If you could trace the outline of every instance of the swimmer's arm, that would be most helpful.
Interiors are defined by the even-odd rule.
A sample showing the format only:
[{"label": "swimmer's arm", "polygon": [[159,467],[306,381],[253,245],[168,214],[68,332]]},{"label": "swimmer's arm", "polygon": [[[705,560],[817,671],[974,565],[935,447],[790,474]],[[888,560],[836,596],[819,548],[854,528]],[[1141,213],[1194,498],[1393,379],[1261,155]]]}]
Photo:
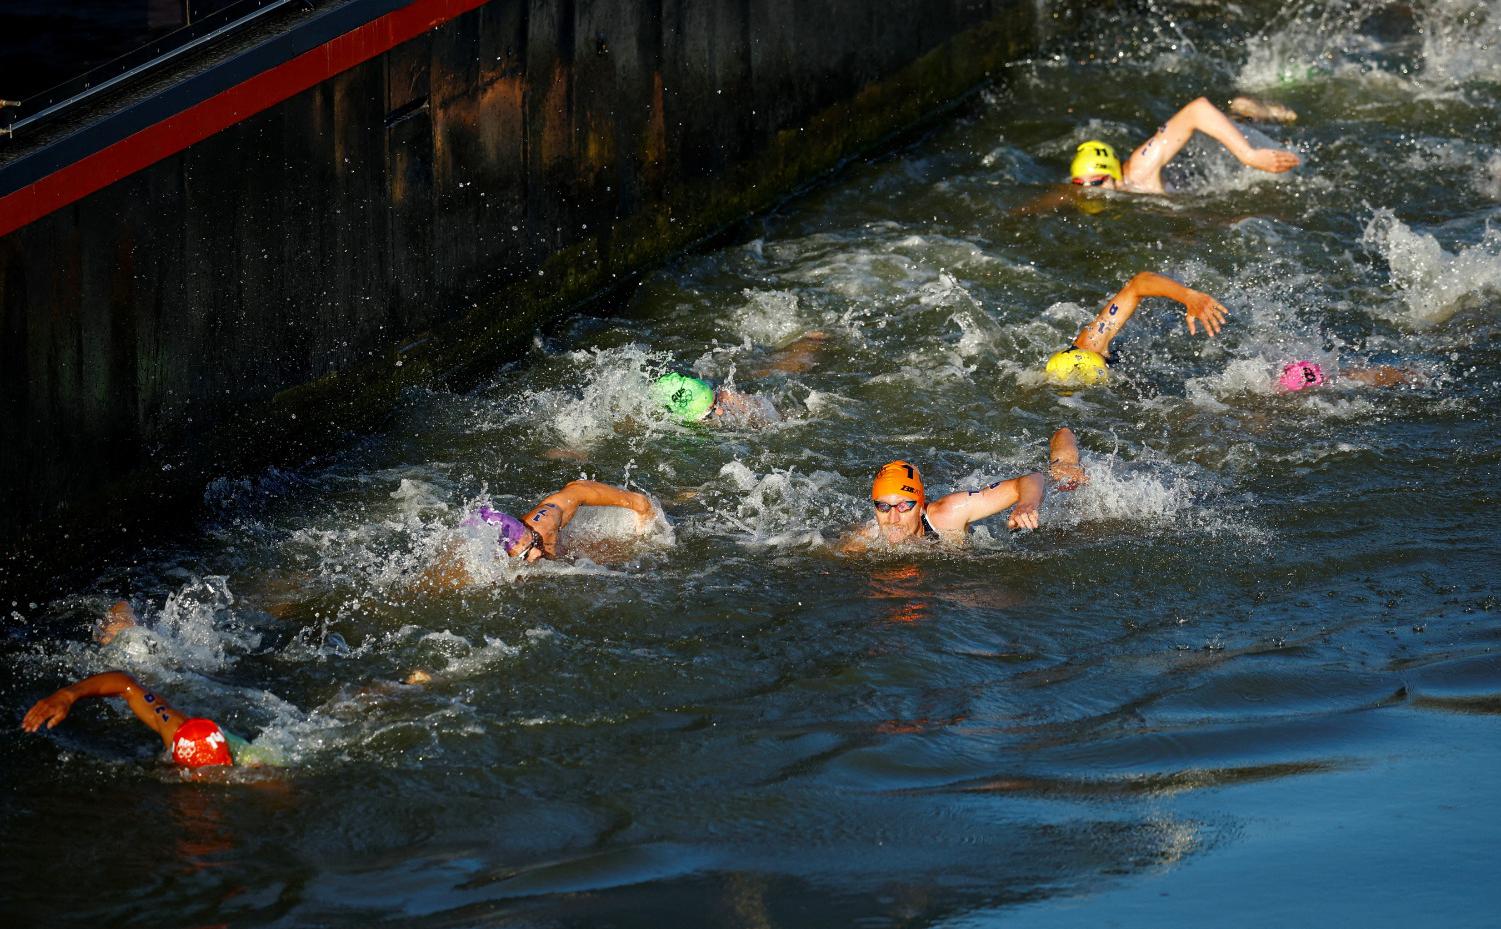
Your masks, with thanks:
[{"label": "swimmer's arm", "polygon": [[641,516],[650,516],[655,511],[651,498],[646,495],[591,480],[577,480],[571,482],[558,492],[544,499],[542,505],[552,502],[563,509],[566,515],[561,525],[566,525],[580,506],[613,506],[629,509]]},{"label": "swimmer's arm", "polygon": [[846,531],[839,543],[836,550],[842,554],[859,554],[868,551],[872,543],[879,534],[879,529],[873,523],[864,523],[853,527]]},{"label": "swimmer's arm", "polygon": [[473,580],[464,562],[456,542],[450,541],[441,548],[433,562],[425,568],[411,586],[412,591],[423,594],[433,594],[445,591],[461,589],[472,584]]},{"label": "swimmer's arm", "polygon": [[1017,216],[1029,216],[1058,211],[1075,200],[1079,196],[1079,192],[1070,184],[1047,192],[1027,203],[1013,209],[1010,215]]},{"label": "swimmer's arm", "polygon": [[930,524],[939,531],[948,532],[960,531],[968,525],[1009,509],[1008,528],[1038,528],[1038,512],[1045,490],[1045,482],[1042,475],[1034,472],[1015,478],[996,482],[981,490],[949,494],[930,504],[926,511]]},{"label": "swimmer's arm", "polygon": [[171,739],[186,717],[169,705],[165,699],[145,688],[129,675],[117,670],[94,675],[63,688],[36,703],[23,719],[22,728],[28,732],[36,732],[44,723],[50,730],[65,719],[76,701],[83,698],[120,696],[124,698],[136,717],[159,734],[166,745],[170,745]]},{"label": "swimmer's arm", "polygon": [[1238,160],[1249,166],[1274,173],[1286,172],[1300,163],[1297,154],[1281,149],[1261,149],[1254,147],[1236,125],[1205,97],[1199,97],[1183,107],[1146,142],[1132,153],[1124,168],[1125,181],[1130,186],[1151,192],[1162,192],[1160,172],[1181,150],[1197,130],[1220,142]]},{"label": "swimmer's arm", "polygon": [[811,369],[816,361],[816,355],[821,351],[828,339],[827,333],[820,331],[810,331],[774,353],[764,368],[756,373],[763,375],[775,371],[798,373]]},{"label": "swimmer's arm", "polygon": [[637,529],[643,529],[656,512],[653,501],[645,495],[591,480],[577,480],[545,498],[523,518],[523,522],[538,533],[543,541],[543,551],[533,550],[528,555],[528,560],[544,557],[554,557],[557,535],[574,517],[580,506],[615,506],[631,510],[637,514]]},{"label": "swimmer's arm", "polygon": [[1198,324],[1202,324],[1208,336],[1214,337],[1225,322],[1227,311],[1224,306],[1207,294],[1190,288],[1162,275],[1151,272],[1140,272],[1103,306],[1095,318],[1083,328],[1074,341],[1074,346],[1096,352],[1108,357],[1111,341],[1121,330],[1134,313],[1141,299],[1149,297],[1163,297],[1175,300],[1185,306],[1186,324],[1191,334],[1196,334]]},{"label": "swimmer's arm", "polygon": [[744,393],[721,388],[716,392],[715,403],[711,412],[713,416],[732,416],[751,421],[776,421],[780,419],[780,415],[768,401],[764,406],[760,398]]},{"label": "swimmer's arm", "polygon": [[1367,386],[1382,388],[1425,383],[1427,379],[1423,374],[1415,370],[1399,368],[1387,364],[1363,368],[1341,368],[1338,373],[1339,378],[1352,380]]}]

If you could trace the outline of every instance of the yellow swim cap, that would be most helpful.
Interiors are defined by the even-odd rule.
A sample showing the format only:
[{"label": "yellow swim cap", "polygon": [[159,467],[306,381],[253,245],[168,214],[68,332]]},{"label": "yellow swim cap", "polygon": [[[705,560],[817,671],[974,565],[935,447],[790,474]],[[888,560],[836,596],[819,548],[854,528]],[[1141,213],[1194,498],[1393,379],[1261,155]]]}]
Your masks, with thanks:
[{"label": "yellow swim cap", "polygon": [[1103,356],[1091,350],[1076,348],[1069,348],[1053,354],[1046,363],[1046,374],[1050,383],[1057,385],[1094,385],[1104,382],[1108,377],[1108,368]]},{"label": "yellow swim cap", "polygon": [[1120,163],[1112,147],[1102,142],[1091,140],[1080,144],[1071,165],[1071,177],[1076,180],[1086,178],[1107,175],[1119,182],[1123,177]]}]

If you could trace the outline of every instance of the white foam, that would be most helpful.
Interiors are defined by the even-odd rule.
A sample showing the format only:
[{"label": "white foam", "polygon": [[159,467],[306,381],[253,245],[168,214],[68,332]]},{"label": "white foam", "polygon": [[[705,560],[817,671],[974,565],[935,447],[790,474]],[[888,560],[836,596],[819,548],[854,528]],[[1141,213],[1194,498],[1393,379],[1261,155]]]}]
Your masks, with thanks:
[{"label": "white foam", "polygon": [[730,325],[739,338],[763,345],[776,345],[804,332],[807,328],[800,310],[799,299],[795,293],[783,290],[763,291],[747,289],[741,292],[746,301],[732,312]]},{"label": "white foam", "polygon": [[705,528],[715,534],[727,534],[743,545],[754,548],[820,544],[826,531],[839,531],[851,518],[855,509],[851,500],[837,489],[842,480],[839,475],[824,470],[803,474],[791,469],[759,474],[737,459],[724,465],[718,474],[729,492],[712,493],[705,495],[710,511]]},{"label": "white foam", "polygon": [[1188,467],[1155,460],[1127,461],[1114,455],[1085,455],[1081,460],[1090,481],[1070,493],[1049,493],[1043,513],[1044,524],[1066,530],[1101,521],[1124,522],[1142,529],[1179,533],[1252,535],[1256,534],[1212,499],[1216,488],[1206,475],[1191,474]]},{"label": "white foam", "polygon": [[622,423],[630,420],[651,430],[668,430],[679,428],[663,407],[652,398],[651,386],[657,377],[674,367],[673,359],[663,353],[652,352],[635,345],[567,352],[562,359],[570,368],[571,387],[528,391],[506,421],[550,430],[564,448],[585,449],[616,432]]},{"label": "white foam", "polygon": [[1357,79],[1377,72],[1375,56],[1385,48],[1380,41],[1359,31],[1371,11],[1370,5],[1359,0],[1334,0],[1320,3],[1288,4],[1257,33],[1246,37],[1247,56],[1237,77],[1237,86],[1244,89],[1264,89],[1329,79]]},{"label": "white foam", "polygon": [[1494,81],[1501,80],[1501,0],[1460,0],[1453,2],[1433,1],[1414,5],[1423,39],[1423,67],[1419,77],[1424,83],[1443,86],[1454,86],[1477,80]]},{"label": "white foam", "polygon": [[1501,80],[1501,0],[1430,0],[1410,6],[1422,44],[1417,60],[1391,56],[1380,40],[1359,31],[1372,10],[1369,4],[1344,0],[1328,3],[1290,4],[1260,33],[1246,38],[1247,56],[1236,79],[1238,88],[1260,90],[1334,79],[1405,87],[1418,98],[1452,97],[1454,90],[1469,82]]},{"label": "white foam", "polygon": [[1443,248],[1434,236],[1414,231],[1387,209],[1378,209],[1366,227],[1362,241],[1381,254],[1390,266],[1390,283],[1400,292],[1406,311],[1387,314],[1395,321],[1416,328],[1428,328],[1444,323],[1457,313],[1475,304],[1480,295],[1501,290],[1501,235],[1488,226],[1480,242],[1451,252]]},{"label": "white foam", "polygon": [[260,635],[247,628],[233,609],[235,598],[223,576],[209,576],[190,580],[167,597],[160,610],[143,609],[139,615],[140,625],[122,630],[110,644],[100,650],[101,662],[135,673],[151,675],[216,672],[230,668],[239,655],[258,647]]}]

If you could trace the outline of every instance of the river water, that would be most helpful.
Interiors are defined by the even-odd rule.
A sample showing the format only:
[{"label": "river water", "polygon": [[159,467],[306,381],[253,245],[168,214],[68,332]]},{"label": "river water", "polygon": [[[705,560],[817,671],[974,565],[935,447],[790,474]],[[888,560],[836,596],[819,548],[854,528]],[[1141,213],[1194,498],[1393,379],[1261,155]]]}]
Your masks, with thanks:
[{"label": "river water", "polygon": [[[1501,399],[1501,3],[1160,4],[1092,17],[1082,33],[1007,71],[968,105],[898,151],[855,165],[755,223],[729,245],[678,259],[617,304],[560,323],[476,391],[414,393],[389,430],[309,467],[215,480],[198,531],[103,568],[93,583],[14,610],[4,647],[6,716],[80,675],[119,667],[285,757],[286,767],[183,781],[119,702],[84,705],[46,737],[4,731],[2,922],[7,926],[468,926],[1494,925],[1501,751],[1496,406]],[[890,457],[919,463],[933,495],[1043,467],[1050,430],[1073,426],[1092,482],[1046,500],[1036,533],[982,523],[968,547],[840,555],[834,543],[868,511],[870,475]],[[1305,158],[1291,175],[1261,175],[1198,142],[1169,172],[1173,196],[1071,200],[1051,212],[1020,209],[1057,187],[1077,142],[1099,136],[1128,151],[1189,98],[1253,92],[1295,108],[1296,124],[1262,128]],[[669,520],[638,540],[617,512],[581,516],[562,561],[515,570],[455,526],[481,500],[516,511],[583,474],[652,493]],[[1136,270],[1157,270],[1218,296],[1233,314],[1218,340],[1188,336],[1174,304],[1149,300],[1125,332],[1112,386],[1063,394],[1041,382],[1041,364]],[[768,398],[787,418],[764,428],[684,428],[651,407],[649,377],[675,366]],[[1381,390],[1345,380],[1294,395],[1272,389],[1280,363],[1297,357],[1335,369],[1390,363],[1422,374],[1424,384]],[[456,532],[477,583],[451,594],[416,596],[410,584]],[[89,632],[117,597],[130,599],[144,622],[101,649]],[[779,371],[777,349],[812,331],[827,338]]]}]

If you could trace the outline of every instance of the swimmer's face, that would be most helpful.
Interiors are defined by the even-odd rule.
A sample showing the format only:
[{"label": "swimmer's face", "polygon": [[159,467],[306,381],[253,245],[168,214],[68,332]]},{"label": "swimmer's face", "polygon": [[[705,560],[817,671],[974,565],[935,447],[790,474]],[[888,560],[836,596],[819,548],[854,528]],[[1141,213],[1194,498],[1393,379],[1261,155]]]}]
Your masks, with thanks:
[{"label": "swimmer's face", "polygon": [[875,499],[872,504],[882,504],[874,507],[877,525],[883,537],[889,542],[894,543],[918,535],[920,531],[921,509],[913,500],[900,494],[893,493]]},{"label": "swimmer's face", "polygon": [[505,550],[508,556],[522,559],[528,562],[539,560],[544,555],[541,538],[535,530],[530,530],[526,538],[516,543],[507,546]]},{"label": "swimmer's face", "polygon": [[1089,177],[1077,178],[1072,179],[1073,184],[1085,187],[1095,187],[1113,190],[1118,189],[1118,183],[1114,178],[1109,175],[1098,175]]}]

